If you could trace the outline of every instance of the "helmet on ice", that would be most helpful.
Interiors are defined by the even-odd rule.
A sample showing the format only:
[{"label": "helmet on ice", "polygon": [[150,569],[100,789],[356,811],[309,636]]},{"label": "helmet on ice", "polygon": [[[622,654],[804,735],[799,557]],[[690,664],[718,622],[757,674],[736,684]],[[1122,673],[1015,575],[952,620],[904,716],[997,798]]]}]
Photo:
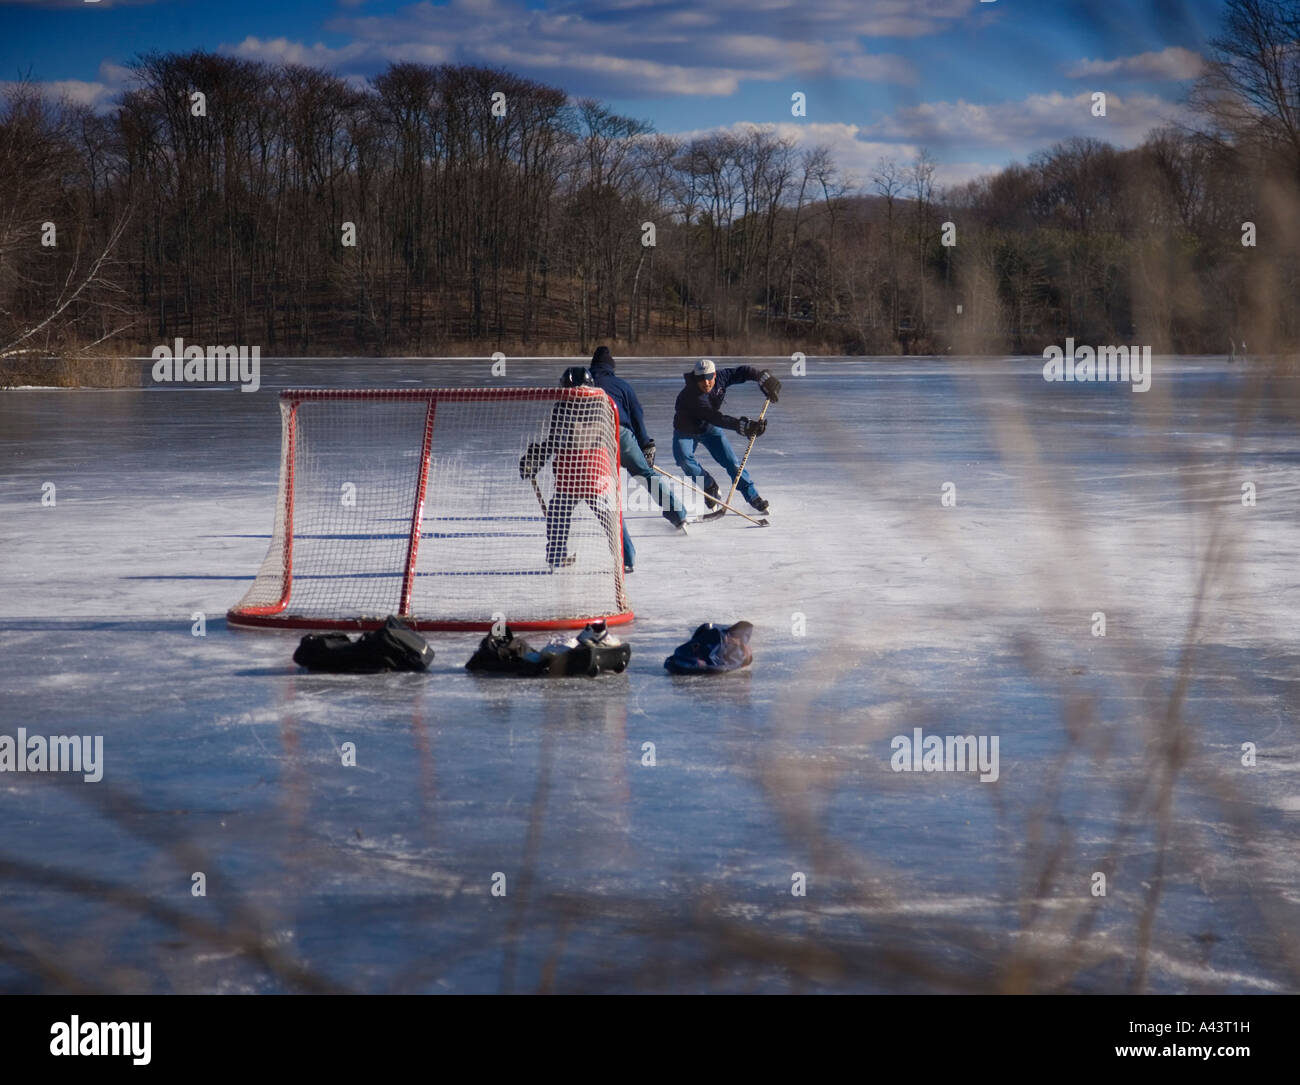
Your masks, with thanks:
[{"label": "helmet on ice", "polygon": [[572,366],[565,370],[561,378],[560,387],[569,388],[587,386],[594,386],[595,382],[588,368],[581,366]]}]

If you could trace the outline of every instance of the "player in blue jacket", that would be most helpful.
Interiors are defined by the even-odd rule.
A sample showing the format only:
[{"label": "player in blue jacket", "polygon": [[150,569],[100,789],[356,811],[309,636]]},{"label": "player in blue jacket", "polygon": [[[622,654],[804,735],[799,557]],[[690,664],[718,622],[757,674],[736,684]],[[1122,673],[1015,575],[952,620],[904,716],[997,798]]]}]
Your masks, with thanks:
[{"label": "player in blue jacket", "polygon": [[595,351],[589,368],[596,385],[608,394],[617,407],[620,425],[619,438],[621,464],[628,472],[630,477],[640,479],[652,497],[662,508],[662,515],[677,529],[685,524],[687,513],[681,501],[652,469],[656,450],[654,441],[647,431],[639,398],[630,384],[615,374],[615,362],[608,347],[602,346]]},{"label": "player in blue jacket", "polygon": [[[738,489],[753,509],[767,513],[770,504],[761,497],[747,470],[741,473],[740,464],[722,430],[730,429],[747,438],[763,434],[767,421],[725,415],[720,411],[727,388],[736,383],[757,382],[766,399],[777,402],[781,383],[768,371],[745,366],[717,370],[713,360],[703,359],[684,375],[685,386],[677,397],[673,422],[674,459],[688,477],[704,480],[703,489],[713,498],[721,497],[718,484],[701,466],[694,456],[698,445],[702,442],[717,462],[723,466],[731,480],[739,478]],[[717,502],[706,499],[706,504],[713,508]]]}]

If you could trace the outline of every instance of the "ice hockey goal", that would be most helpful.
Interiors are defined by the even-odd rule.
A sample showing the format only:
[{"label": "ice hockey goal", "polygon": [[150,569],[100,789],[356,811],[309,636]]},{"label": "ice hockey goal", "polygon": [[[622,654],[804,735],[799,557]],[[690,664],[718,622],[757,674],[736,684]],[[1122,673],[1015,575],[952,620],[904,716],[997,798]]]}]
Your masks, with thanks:
[{"label": "ice hockey goal", "polygon": [[251,589],[228,614],[229,623],[242,626],[342,629],[374,628],[389,614],[401,615],[423,629],[480,630],[502,621],[519,630],[578,628],[599,617],[612,624],[631,621],[623,580],[616,407],[599,388],[541,389],[288,390],[281,393],[282,445],[274,524],[269,549]]}]

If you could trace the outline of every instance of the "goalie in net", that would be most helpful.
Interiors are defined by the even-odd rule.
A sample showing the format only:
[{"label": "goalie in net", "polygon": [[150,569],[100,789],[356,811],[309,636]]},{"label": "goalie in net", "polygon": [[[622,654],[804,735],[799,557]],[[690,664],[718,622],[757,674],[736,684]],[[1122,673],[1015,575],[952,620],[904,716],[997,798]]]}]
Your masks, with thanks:
[{"label": "goalie in net", "polygon": [[[552,409],[549,431],[544,441],[531,443],[519,463],[519,477],[528,479],[534,486],[546,517],[546,562],[554,569],[573,565],[577,557],[567,551],[574,509],[582,502],[590,508],[603,528],[613,553],[618,553],[617,534],[621,534],[623,572],[632,572],[634,551],[618,508],[618,463],[612,460],[603,423],[603,410],[596,401],[583,399],[574,403],[558,401]],[[548,458],[553,458],[555,489],[549,506],[536,488],[536,476]],[[588,369],[577,365],[565,370],[560,383],[562,388],[595,387],[594,379]]]}]

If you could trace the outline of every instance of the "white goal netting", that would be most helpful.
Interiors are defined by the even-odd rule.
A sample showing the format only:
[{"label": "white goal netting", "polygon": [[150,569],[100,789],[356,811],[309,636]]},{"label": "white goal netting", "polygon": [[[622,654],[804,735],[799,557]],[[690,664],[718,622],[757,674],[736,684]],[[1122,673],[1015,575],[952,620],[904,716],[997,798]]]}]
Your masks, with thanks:
[{"label": "white goal netting", "polygon": [[623,583],[616,410],[606,394],[593,388],[351,391],[291,390],[281,393],[282,443],[279,490],[270,547],[252,587],[227,617],[233,624],[355,629],[379,624],[388,614],[399,614],[426,628],[486,628],[502,618],[516,628],[576,628],[595,618],[630,621]]}]

